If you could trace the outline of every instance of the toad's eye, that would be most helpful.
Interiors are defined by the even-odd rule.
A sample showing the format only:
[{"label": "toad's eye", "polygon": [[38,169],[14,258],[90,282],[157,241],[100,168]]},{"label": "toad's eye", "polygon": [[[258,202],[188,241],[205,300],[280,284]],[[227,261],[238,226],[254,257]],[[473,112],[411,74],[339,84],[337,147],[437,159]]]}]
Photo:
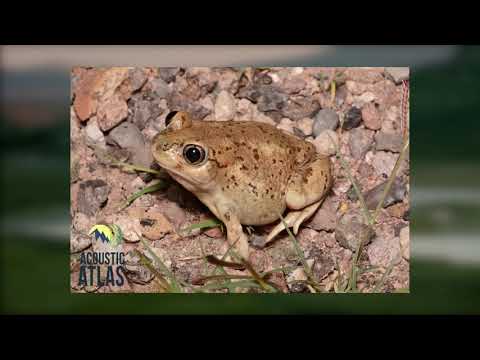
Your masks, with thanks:
[{"label": "toad's eye", "polygon": [[205,150],[200,146],[199,145],[189,144],[184,147],[183,154],[184,157],[187,162],[193,165],[199,165],[205,160],[206,156]]},{"label": "toad's eye", "polygon": [[179,111],[172,111],[166,116],[165,121],[165,126],[168,127],[168,126],[171,122],[173,118],[178,112]]}]

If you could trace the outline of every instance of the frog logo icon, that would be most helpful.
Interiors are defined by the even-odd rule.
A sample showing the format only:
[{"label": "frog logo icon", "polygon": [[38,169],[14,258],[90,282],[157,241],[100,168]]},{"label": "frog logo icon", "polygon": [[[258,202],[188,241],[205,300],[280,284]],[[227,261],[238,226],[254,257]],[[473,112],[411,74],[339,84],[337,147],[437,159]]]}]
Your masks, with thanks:
[{"label": "frog logo icon", "polygon": [[116,247],[122,242],[123,238],[122,232],[118,226],[114,224],[110,226],[103,224],[96,224],[89,230],[89,235],[94,235],[95,241],[100,241],[105,244],[108,244],[113,247]]}]

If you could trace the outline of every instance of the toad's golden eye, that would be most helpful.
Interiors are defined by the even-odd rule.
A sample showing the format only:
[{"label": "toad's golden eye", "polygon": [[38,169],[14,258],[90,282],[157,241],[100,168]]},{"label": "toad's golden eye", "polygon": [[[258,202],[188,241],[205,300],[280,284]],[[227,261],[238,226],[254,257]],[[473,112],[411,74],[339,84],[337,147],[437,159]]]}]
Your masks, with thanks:
[{"label": "toad's golden eye", "polygon": [[168,127],[168,126],[171,122],[173,118],[178,112],[179,111],[172,111],[166,116],[165,121],[165,126]]},{"label": "toad's golden eye", "polygon": [[198,165],[202,163],[205,159],[206,157],[206,152],[201,146],[193,144],[189,144],[184,147],[183,151],[183,155],[186,161],[192,165]]}]

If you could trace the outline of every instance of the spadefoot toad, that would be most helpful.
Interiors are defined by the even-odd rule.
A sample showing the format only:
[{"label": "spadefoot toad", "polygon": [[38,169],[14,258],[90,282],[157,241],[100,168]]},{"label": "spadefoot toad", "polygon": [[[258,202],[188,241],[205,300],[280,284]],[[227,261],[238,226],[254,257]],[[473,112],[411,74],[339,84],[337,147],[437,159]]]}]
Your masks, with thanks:
[{"label": "spadefoot toad", "polygon": [[[153,157],[174,179],[191,192],[211,210],[213,214],[226,225],[228,244],[234,244],[240,255],[247,259],[249,254],[248,239],[242,229],[242,225],[264,225],[278,220],[287,207],[290,211],[285,218],[286,223],[296,235],[300,224],[315,212],[331,187],[333,182],[329,158],[317,154],[313,145],[268,124],[252,121],[199,121],[191,119],[188,113],[180,111],[173,111],[166,118],[166,129],[155,136],[152,146]],[[281,220],[267,237],[266,244],[285,228]]]}]

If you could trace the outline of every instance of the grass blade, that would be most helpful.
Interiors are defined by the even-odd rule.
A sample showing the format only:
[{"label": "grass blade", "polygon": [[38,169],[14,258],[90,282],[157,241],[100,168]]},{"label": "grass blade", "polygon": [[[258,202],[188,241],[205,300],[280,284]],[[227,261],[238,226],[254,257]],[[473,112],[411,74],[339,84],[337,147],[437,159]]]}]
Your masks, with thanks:
[{"label": "grass blade", "polygon": [[170,282],[173,292],[179,292],[179,293],[183,292],[181,287],[172,272],[165,266],[161,260],[151,249],[146,242],[142,236],[140,240],[149,253],[153,258],[160,268],[161,271],[167,276],[170,281]]},{"label": "grass blade", "polygon": [[149,186],[135,193],[127,199],[123,205],[119,208],[119,212],[127,207],[134,201],[141,196],[145,194],[161,190],[166,188],[167,184],[167,183],[163,181],[159,181],[159,182]]}]

